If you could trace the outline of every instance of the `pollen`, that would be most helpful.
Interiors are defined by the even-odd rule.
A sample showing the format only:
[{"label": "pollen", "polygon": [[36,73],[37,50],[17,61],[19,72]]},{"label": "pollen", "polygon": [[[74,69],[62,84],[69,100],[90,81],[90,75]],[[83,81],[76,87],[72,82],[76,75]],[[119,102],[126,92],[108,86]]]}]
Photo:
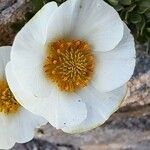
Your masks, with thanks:
[{"label": "pollen", "polygon": [[49,43],[47,50],[47,55],[44,64],[44,70],[46,77],[58,86],[58,87],[61,91],[70,92],[75,92],[80,89],[88,85],[92,79],[95,68],[95,58],[93,54],[92,53],[92,48],[87,42],[79,40],[58,40],[58,41],[51,43]]},{"label": "pollen", "polygon": [[10,90],[6,81],[2,80],[0,80],[0,112],[2,113],[9,114],[16,113],[20,107],[20,105],[16,100],[14,96]]}]

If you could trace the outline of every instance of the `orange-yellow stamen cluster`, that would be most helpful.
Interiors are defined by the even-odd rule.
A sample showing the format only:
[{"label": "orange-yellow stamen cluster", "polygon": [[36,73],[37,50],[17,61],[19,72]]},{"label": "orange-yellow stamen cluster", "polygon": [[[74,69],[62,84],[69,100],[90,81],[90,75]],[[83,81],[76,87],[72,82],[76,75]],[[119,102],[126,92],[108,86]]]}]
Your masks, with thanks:
[{"label": "orange-yellow stamen cluster", "polygon": [[3,80],[0,80],[0,112],[7,114],[9,114],[17,112],[17,110],[18,110],[20,106],[19,104],[14,97],[8,86],[7,82]]},{"label": "orange-yellow stamen cluster", "polygon": [[93,54],[92,55],[92,50],[91,46],[87,43],[83,41],[77,40],[59,40],[57,41],[49,44],[48,47],[48,54],[44,63],[44,71],[46,74],[47,78],[54,82],[62,91],[70,92],[74,92],[88,85],[90,81],[92,78],[95,66],[95,58]]}]

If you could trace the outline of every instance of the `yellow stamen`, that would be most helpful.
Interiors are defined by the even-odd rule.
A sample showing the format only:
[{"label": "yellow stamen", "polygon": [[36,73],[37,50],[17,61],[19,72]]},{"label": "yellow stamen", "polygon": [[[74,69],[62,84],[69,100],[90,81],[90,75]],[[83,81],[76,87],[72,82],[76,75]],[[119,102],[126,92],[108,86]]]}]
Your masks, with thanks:
[{"label": "yellow stamen", "polygon": [[92,53],[92,49],[90,45],[86,42],[79,40],[59,40],[57,41],[49,44],[48,47],[48,53],[44,63],[44,71],[46,75],[46,77],[55,83],[60,89],[60,90],[68,92],[74,92],[88,85],[90,81],[92,78],[95,67],[95,58],[93,54]]},{"label": "yellow stamen", "polygon": [[20,104],[17,102],[9,88],[7,82],[3,80],[0,80],[0,112],[7,114],[16,113],[20,107]]}]

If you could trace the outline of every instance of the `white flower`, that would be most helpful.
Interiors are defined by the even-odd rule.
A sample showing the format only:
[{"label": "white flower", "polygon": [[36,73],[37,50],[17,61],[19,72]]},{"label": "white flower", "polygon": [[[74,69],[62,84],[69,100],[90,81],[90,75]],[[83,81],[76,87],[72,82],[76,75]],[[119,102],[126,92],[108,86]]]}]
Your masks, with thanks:
[{"label": "white flower", "polygon": [[6,80],[5,71],[5,67],[8,62],[10,59],[10,52],[11,48],[10,46],[6,46],[4,47],[0,47],[0,149],[8,149],[12,147],[16,142],[21,143],[27,142],[33,138],[34,136],[34,134],[35,128],[40,127],[40,126],[45,124],[46,123],[45,119],[44,119],[33,114],[21,106],[16,100],[9,88]]},{"label": "white flower", "polygon": [[125,83],[129,80],[133,73],[135,65],[135,53],[134,40],[127,26],[123,23],[118,14],[114,9],[102,0],[69,0],[58,7],[54,1],[47,4],[23,27],[16,37],[12,48],[11,59],[7,67],[7,76],[11,89],[22,105],[34,113],[42,116],[48,120],[53,126],[66,132],[71,133],[86,131],[96,127],[104,123],[110,116],[113,112],[117,110],[120,104],[126,95],[127,88]]}]

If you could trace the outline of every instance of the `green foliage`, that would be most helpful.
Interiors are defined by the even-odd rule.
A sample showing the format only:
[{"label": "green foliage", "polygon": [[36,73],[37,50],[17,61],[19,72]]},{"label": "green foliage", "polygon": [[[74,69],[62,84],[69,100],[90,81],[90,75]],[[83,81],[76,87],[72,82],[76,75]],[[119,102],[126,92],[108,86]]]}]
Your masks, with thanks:
[{"label": "green foliage", "polygon": [[[130,28],[136,39],[137,40],[144,43],[146,42],[150,43],[150,0],[104,0],[108,3],[114,7],[119,13],[123,21],[127,23],[128,27]],[[21,29],[23,25],[27,22],[34,16],[37,11],[47,3],[53,1],[57,2],[58,6],[59,5],[65,1],[67,0],[29,0],[32,2],[33,6],[33,11],[31,12],[27,12],[24,20],[18,23],[16,23],[13,25],[13,29],[17,32]]]},{"label": "green foliage", "polygon": [[36,12],[42,8],[44,4],[44,0],[31,0],[31,3],[32,1],[34,8],[35,13]]},{"label": "green foliage", "polygon": [[143,43],[148,42],[150,42],[150,0],[104,0],[107,2],[115,8],[119,13],[123,21],[126,22],[129,27],[134,35],[136,39],[137,40]]}]

